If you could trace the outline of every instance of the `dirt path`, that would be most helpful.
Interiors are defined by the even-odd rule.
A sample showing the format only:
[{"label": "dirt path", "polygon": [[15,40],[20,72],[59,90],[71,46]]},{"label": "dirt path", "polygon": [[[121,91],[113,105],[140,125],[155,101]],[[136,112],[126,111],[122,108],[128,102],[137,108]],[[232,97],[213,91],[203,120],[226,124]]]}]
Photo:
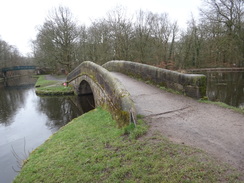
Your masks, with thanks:
[{"label": "dirt path", "polygon": [[199,148],[207,152],[213,156],[232,165],[244,173],[244,115],[234,112],[231,110],[219,107],[214,105],[201,103],[195,100],[185,96],[172,94],[141,82],[119,73],[112,73],[116,78],[122,82],[130,94],[136,106],[137,112],[145,116],[151,127],[150,130],[157,130],[177,143],[182,143]]}]

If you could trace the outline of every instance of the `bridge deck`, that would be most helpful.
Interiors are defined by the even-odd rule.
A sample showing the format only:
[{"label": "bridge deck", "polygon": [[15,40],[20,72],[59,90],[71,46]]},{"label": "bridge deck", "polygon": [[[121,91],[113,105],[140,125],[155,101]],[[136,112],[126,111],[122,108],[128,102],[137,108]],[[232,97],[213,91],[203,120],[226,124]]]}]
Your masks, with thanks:
[{"label": "bridge deck", "polygon": [[121,81],[129,92],[136,105],[137,112],[145,116],[150,123],[151,129],[150,127],[151,132],[158,131],[167,136],[172,140],[179,143],[184,143],[202,149],[217,158],[233,165],[243,171],[244,171],[244,135],[243,137],[244,129],[244,115],[234,112],[231,110],[219,107],[214,105],[201,103],[195,100],[185,96],[172,94],[141,82],[119,73],[112,73],[114,77]]}]

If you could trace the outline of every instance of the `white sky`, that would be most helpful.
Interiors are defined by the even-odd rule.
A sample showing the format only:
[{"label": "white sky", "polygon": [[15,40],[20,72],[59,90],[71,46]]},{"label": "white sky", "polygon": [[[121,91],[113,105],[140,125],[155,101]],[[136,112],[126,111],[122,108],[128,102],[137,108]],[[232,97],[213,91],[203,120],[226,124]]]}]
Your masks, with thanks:
[{"label": "white sky", "polygon": [[9,44],[16,46],[23,55],[31,52],[30,41],[35,39],[37,31],[36,28],[39,25],[43,25],[45,19],[48,15],[48,12],[59,6],[64,6],[69,7],[74,16],[80,24],[88,24],[92,20],[99,18],[105,17],[107,12],[119,5],[121,5],[126,8],[128,12],[135,12],[141,9],[146,11],[150,11],[156,13],[168,13],[171,20],[173,21],[177,20],[180,27],[185,27],[187,21],[191,19],[191,14],[197,17],[198,15],[198,9],[201,4],[201,0],[0,0],[0,37]]}]

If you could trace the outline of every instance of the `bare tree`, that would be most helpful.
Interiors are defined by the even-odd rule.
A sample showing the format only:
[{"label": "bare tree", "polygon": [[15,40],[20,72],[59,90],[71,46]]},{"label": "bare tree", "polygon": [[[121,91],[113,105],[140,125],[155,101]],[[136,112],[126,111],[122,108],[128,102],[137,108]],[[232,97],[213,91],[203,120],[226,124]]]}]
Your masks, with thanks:
[{"label": "bare tree", "polygon": [[47,18],[44,24],[39,28],[39,32],[37,36],[35,50],[35,55],[37,59],[41,62],[47,62],[45,63],[51,65],[54,67],[65,67],[69,71],[71,70],[76,59],[76,47],[78,42],[79,34],[79,30],[77,26],[75,21],[73,20],[73,16],[69,9],[65,7],[59,7],[52,12]]},{"label": "bare tree", "polygon": [[202,19],[210,24],[215,25],[215,27],[218,27],[219,34],[218,34],[221,38],[219,43],[222,44],[221,50],[222,60],[224,64],[228,62],[230,64],[237,64],[240,66],[244,64],[244,21],[244,0],[204,0],[205,6],[201,10],[202,15]]},{"label": "bare tree", "polygon": [[121,7],[117,7],[116,9],[108,13],[107,19],[106,20],[110,28],[110,34],[113,44],[110,46],[114,47],[112,48],[113,52],[113,59],[119,59],[130,60],[131,58],[131,49],[130,51],[133,28],[132,30],[132,24],[131,20],[126,17],[126,10]]},{"label": "bare tree", "polygon": [[102,19],[100,20],[94,21],[91,26],[88,30],[88,54],[90,59],[98,63],[98,64],[102,64],[113,58],[112,46],[113,42],[111,35],[111,31],[109,25],[106,20]]},{"label": "bare tree", "polygon": [[25,64],[24,59],[21,55],[17,48],[14,46],[10,45],[6,42],[5,41],[0,39],[0,68],[5,67],[20,65],[24,65]]},{"label": "bare tree", "polygon": [[153,13],[149,12],[145,12],[141,10],[137,13],[136,20],[134,27],[134,36],[133,41],[134,45],[133,50],[134,60],[140,62],[150,62],[152,44],[152,32],[151,23],[153,20]]},{"label": "bare tree", "polygon": [[150,24],[151,30],[151,35],[153,38],[153,49],[154,47],[153,54],[154,60],[156,60],[156,64],[164,63],[167,69],[167,66],[170,58],[171,60],[172,58],[173,51],[174,47],[174,44],[178,29],[177,27],[177,23],[171,23],[169,19],[168,14],[164,13],[162,14],[154,14],[152,20]]}]

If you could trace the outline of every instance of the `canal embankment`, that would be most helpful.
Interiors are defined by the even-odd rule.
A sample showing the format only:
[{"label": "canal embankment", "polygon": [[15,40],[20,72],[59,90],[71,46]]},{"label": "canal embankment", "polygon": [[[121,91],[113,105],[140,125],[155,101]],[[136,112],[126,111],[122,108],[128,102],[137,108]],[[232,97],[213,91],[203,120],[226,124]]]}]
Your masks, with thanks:
[{"label": "canal embankment", "polygon": [[23,182],[86,182],[158,182],[164,181],[167,182],[180,182],[184,181],[195,182],[234,182],[240,180],[236,171],[228,166],[218,162],[201,151],[184,145],[174,144],[158,133],[152,134],[148,136],[143,135],[147,132],[147,127],[143,121],[139,118],[139,123],[135,129],[129,127],[122,129],[118,129],[110,113],[100,108],[97,108],[73,120],[68,124],[57,132],[42,145],[32,152],[30,156],[24,163],[22,170],[15,180],[14,183]]}]

